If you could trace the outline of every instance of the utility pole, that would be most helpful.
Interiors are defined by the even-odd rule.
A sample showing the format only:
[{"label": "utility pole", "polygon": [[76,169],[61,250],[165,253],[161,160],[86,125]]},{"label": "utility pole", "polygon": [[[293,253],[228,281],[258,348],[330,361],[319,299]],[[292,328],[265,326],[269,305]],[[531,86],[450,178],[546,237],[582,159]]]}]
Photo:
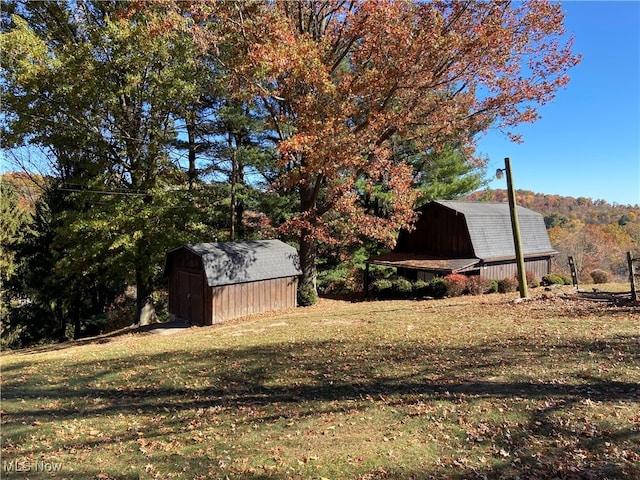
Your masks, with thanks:
[{"label": "utility pole", "polygon": [[510,158],[505,158],[505,169],[498,169],[496,172],[496,177],[501,178],[504,171],[507,177],[508,197],[513,236],[515,248],[520,297],[524,298],[528,297],[528,289],[526,277],[525,265],[520,233],[516,202],[511,170]]}]

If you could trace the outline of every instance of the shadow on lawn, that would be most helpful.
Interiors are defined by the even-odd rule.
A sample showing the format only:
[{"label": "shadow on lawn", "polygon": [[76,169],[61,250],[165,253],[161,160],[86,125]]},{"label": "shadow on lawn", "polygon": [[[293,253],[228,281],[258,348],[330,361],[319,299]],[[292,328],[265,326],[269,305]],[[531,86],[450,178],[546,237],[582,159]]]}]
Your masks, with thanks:
[{"label": "shadow on lawn", "polygon": [[[259,417],[245,420],[246,426],[255,422],[265,423],[329,413],[367,409],[377,403],[404,408],[419,401],[424,403],[442,401],[468,403],[485,399],[500,401],[519,398],[524,402],[545,400],[545,408],[528,408],[528,422],[505,434],[491,439],[504,453],[504,467],[492,467],[485,471],[467,467],[456,458],[442,465],[441,471],[412,472],[401,469],[371,472],[371,478],[405,479],[447,476],[451,478],[507,478],[517,474],[522,478],[633,478],[640,474],[639,456],[635,465],[609,461],[608,451],[640,446],[638,426],[630,422],[604,430],[587,431],[583,436],[567,430],[553,415],[567,411],[586,401],[640,402],[640,385],[632,381],[615,381],[601,377],[566,373],[562,382],[530,379],[507,380],[509,371],[526,370],[534,362],[565,366],[568,372],[578,372],[585,359],[594,364],[618,364],[640,369],[640,335],[629,335],[602,341],[566,344],[530,345],[524,337],[520,346],[487,344],[456,348],[406,341],[400,344],[371,345],[340,341],[285,343],[235,349],[163,353],[151,356],[134,355],[114,361],[77,363],[73,366],[74,376],[64,385],[26,383],[14,374],[3,380],[2,397],[4,401],[35,400],[48,406],[13,412],[11,406],[3,413],[3,428],[11,435],[22,435],[31,429],[30,425],[60,420],[114,416],[136,412],[151,415],[161,412],[194,412],[213,408],[225,411],[259,410]],[[156,428],[144,430],[145,439],[165,437],[167,429],[179,431],[185,427],[178,415],[170,415]],[[117,435],[118,441],[137,441],[138,433],[134,430]],[[556,438],[575,437],[573,444],[550,448]],[[93,439],[91,445],[116,441]],[[253,478],[287,478],[257,474]],[[509,462],[518,452],[519,463]],[[585,460],[585,452],[598,454]],[[238,416],[235,421],[241,426],[243,420]]]},{"label": "shadow on lawn", "polygon": [[165,334],[177,332],[192,327],[192,325],[183,320],[173,320],[171,321],[154,323],[141,326],[133,324],[129,326],[110,332],[90,337],[71,340],[65,340],[58,343],[53,343],[42,345],[38,345],[17,350],[13,353],[20,355],[29,355],[66,350],[66,349],[95,344],[104,344],[109,342],[122,336],[129,335]]}]

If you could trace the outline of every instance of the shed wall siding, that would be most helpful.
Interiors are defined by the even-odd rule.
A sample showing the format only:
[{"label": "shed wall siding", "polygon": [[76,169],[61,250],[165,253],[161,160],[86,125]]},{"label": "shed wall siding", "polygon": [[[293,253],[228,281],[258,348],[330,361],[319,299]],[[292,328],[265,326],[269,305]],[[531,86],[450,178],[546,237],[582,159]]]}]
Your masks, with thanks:
[{"label": "shed wall siding", "polygon": [[207,319],[208,324],[216,323],[233,318],[274,310],[297,307],[297,277],[271,279],[247,283],[210,287],[210,308],[211,314]]}]

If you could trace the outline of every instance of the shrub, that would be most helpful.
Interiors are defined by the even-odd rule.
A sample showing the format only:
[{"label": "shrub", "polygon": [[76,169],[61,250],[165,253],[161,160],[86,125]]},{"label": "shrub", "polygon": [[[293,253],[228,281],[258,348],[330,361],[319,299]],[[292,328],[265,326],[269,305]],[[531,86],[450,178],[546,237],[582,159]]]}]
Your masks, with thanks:
[{"label": "shrub", "polygon": [[518,290],[518,280],[515,278],[506,278],[498,281],[498,292],[503,293],[507,293],[514,292]]},{"label": "shrub", "polygon": [[95,336],[105,332],[109,322],[108,314],[101,314],[92,316],[84,321],[84,325],[82,329],[82,336],[84,337]]},{"label": "shrub", "polygon": [[372,293],[375,298],[391,298],[392,294],[392,284],[391,280],[385,279],[379,279],[374,281],[371,287]]},{"label": "shrub", "polygon": [[482,277],[478,275],[474,275],[467,278],[467,282],[466,284],[467,290],[470,294],[475,295],[483,294],[489,292],[492,286],[492,281],[488,279]]},{"label": "shrub", "polygon": [[567,275],[563,274],[558,274],[563,281],[563,284],[566,285],[572,285],[573,283],[573,281],[571,277]]},{"label": "shrub", "polygon": [[527,271],[525,275],[526,275],[526,281],[528,286],[532,288],[537,288],[540,284],[536,277],[535,273]]},{"label": "shrub", "polygon": [[325,270],[319,271],[317,280],[318,291],[322,294],[336,294],[347,293],[347,283],[352,280],[350,272],[348,272],[346,268],[339,268],[342,266],[338,266]]},{"label": "shrub", "polygon": [[447,295],[447,283],[443,278],[439,277],[435,277],[428,283],[427,288],[428,296],[435,298],[442,298]]},{"label": "shrub", "polygon": [[107,313],[107,320],[104,328],[106,332],[110,332],[131,326],[135,322],[136,310],[136,302],[135,298],[125,294],[122,294],[115,298],[114,302],[109,307]]},{"label": "shrub", "polygon": [[452,297],[459,296],[465,292],[467,283],[467,278],[465,275],[453,273],[444,277],[446,283],[447,289],[447,294]]},{"label": "shrub", "polygon": [[396,279],[392,282],[392,292],[395,297],[403,298],[407,298],[411,297],[413,287],[411,282],[405,278],[400,277]]},{"label": "shrub", "polygon": [[412,292],[414,297],[422,298],[420,297],[430,296],[429,289],[429,284],[423,280],[419,280],[414,282],[412,286]]},{"label": "shrub", "polygon": [[317,293],[314,288],[310,285],[302,285],[298,287],[297,298],[298,306],[305,307],[314,305],[318,299]]},{"label": "shrub", "polygon": [[553,285],[563,285],[566,283],[565,282],[561,275],[557,274],[551,274],[543,276],[541,284],[546,286]]},{"label": "shrub", "polygon": [[541,284],[546,286],[553,285],[572,285],[573,282],[570,276],[564,274],[556,273],[543,276],[542,279]]},{"label": "shrub", "polygon": [[592,278],[594,283],[596,284],[600,284],[607,283],[610,281],[610,277],[609,273],[601,269],[596,269],[590,273],[591,278]]},{"label": "shrub", "polygon": [[488,293],[498,293],[499,291],[499,280],[495,279],[493,279],[487,292]]}]

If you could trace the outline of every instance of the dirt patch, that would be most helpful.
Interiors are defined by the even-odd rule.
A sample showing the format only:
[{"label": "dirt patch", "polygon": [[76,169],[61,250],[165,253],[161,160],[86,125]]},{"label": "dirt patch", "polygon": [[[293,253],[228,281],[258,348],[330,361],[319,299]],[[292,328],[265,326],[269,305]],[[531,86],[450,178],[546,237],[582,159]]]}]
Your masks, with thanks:
[{"label": "dirt patch", "polygon": [[633,301],[630,293],[620,292],[591,292],[571,290],[559,292],[546,292],[534,296],[529,300],[520,303],[521,308],[539,312],[547,315],[552,314],[576,318],[583,318],[589,316],[622,316],[637,315],[640,321],[640,306]]}]

